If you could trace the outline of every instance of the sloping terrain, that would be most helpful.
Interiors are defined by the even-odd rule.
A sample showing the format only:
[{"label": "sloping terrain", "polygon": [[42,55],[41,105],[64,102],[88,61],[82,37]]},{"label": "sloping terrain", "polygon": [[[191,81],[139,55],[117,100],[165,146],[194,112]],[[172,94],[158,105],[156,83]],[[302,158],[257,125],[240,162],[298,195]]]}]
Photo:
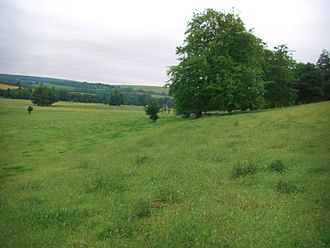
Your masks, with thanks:
[{"label": "sloping terrain", "polygon": [[0,136],[1,142],[0,157],[0,247],[242,247],[325,247],[330,245],[330,114],[330,102],[325,102],[245,114],[207,116],[200,119],[185,119],[169,114],[161,114],[157,123],[151,123],[140,107],[111,107],[99,104],[56,103],[53,107],[35,107],[30,116],[26,109],[30,101],[0,99]]},{"label": "sloping terrain", "polygon": [[115,90],[124,93],[130,93],[151,94],[157,97],[164,96],[168,96],[168,90],[163,87],[159,86],[150,86],[128,85],[112,85],[101,83],[94,83],[82,82],[71,80],[54,78],[33,76],[29,76],[6,74],[0,74],[0,83],[11,85],[26,87],[36,87],[41,84],[42,84],[48,87],[53,87],[58,90],[81,93],[98,94],[106,93]]}]

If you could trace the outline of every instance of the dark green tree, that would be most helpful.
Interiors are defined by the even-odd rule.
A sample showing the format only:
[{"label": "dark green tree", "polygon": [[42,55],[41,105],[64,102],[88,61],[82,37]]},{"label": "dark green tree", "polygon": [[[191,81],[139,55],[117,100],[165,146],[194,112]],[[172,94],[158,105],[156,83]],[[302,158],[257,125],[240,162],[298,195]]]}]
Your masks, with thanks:
[{"label": "dark green tree", "polygon": [[158,115],[160,108],[158,101],[154,99],[153,99],[148,102],[148,103],[144,108],[144,109],[146,113],[152,121],[157,122],[155,121],[159,118]]},{"label": "dark green tree", "polygon": [[323,78],[322,71],[313,64],[309,63],[306,64],[300,63],[296,65],[295,71],[297,80],[297,96],[298,94],[297,103],[307,103],[320,101],[324,99],[324,82]]},{"label": "dark green tree", "polygon": [[326,100],[330,100],[330,55],[328,51],[324,49],[320,55],[316,65],[321,71],[323,79],[324,85],[324,99]]},{"label": "dark green tree", "polygon": [[58,101],[58,97],[54,87],[53,88],[49,88],[45,86],[41,85],[35,89],[34,90],[32,94],[31,100],[33,104],[41,106],[49,106],[54,103]]},{"label": "dark green tree", "polygon": [[264,85],[262,79],[262,62],[264,45],[261,40],[245,29],[244,22],[235,14],[219,12],[211,9],[208,9],[201,13],[194,14],[192,21],[188,23],[188,27],[185,36],[184,44],[177,48],[176,54],[179,56],[179,64],[170,68],[168,72],[170,78],[169,82],[170,94],[174,97],[176,113],[186,115],[193,114],[197,117],[201,116],[203,111],[218,110],[251,109],[259,107],[262,102],[263,97]]},{"label": "dark green tree", "polygon": [[122,94],[120,92],[116,91],[115,91],[111,93],[109,99],[108,104],[116,106],[120,106],[122,104],[123,100]]},{"label": "dark green tree", "polygon": [[296,84],[296,80],[293,68],[294,68],[295,62],[292,57],[291,53],[286,45],[281,45],[274,48],[275,51],[265,50],[264,77],[266,84],[266,94],[265,92],[266,105],[269,107],[279,107],[288,106],[294,104],[297,96],[295,88]]}]

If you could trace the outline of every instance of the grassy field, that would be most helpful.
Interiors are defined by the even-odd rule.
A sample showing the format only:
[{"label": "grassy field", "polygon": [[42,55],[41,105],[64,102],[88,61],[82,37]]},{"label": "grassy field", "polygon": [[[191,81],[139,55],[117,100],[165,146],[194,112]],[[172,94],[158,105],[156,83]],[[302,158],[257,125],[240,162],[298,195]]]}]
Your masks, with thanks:
[{"label": "grassy field", "polygon": [[160,86],[150,86],[142,85],[144,86],[140,85],[142,86],[136,85],[125,85],[120,87],[127,87],[131,88],[135,90],[142,90],[146,92],[152,92],[157,93],[159,94],[164,93],[168,94],[168,89]]},{"label": "grassy field", "polygon": [[12,89],[16,89],[19,87],[12,85],[0,83],[0,90]]},{"label": "grassy field", "polygon": [[326,102],[245,114],[207,116],[200,119],[185,119],[169,114],[161,114],[158,123],[151,123],[140,107],[111,107],[99,104],[57,103],[51,107],[35,107],[30,116],[27,111],[30,101],[0,99],[0,118],[1,138],[0,157],[0,247],[210,247],[330,247],[330,102]]}]

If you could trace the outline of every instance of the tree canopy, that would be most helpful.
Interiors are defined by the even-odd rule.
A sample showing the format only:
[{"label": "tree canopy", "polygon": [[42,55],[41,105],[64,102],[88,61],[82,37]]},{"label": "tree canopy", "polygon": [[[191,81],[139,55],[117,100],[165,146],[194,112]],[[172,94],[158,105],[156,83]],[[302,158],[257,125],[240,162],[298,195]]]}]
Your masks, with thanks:
[{"label": "tree canopy", "polygon": [[31,100],[33,104],[41,106],[49,106],[54,103],[58,101],[58,98],[57,93],[54,87],[53,88],[49,88],[45,86],[41,85],[38,88],[34,89],[33,93],[32,94]]},{"label": "tree canopy", "polygon": [[247,31],[242,21],[236,14],[219,12],[211,9],[208,9],[201,13],[194,14],[192,21],[188,23],[184,44],[176,49],[179,56],[179,64],[171,67],[168,72],[169,76],[170,94],[174,97],[176,110],[177,114],[189,114],[193,113],[197,117],[201,116],[202,111],[244,109],[248,108],[252,109],[257,107],[261,104],[264,91],[264,83],[262,79],[262,66],[264,43],[250,31]]},{"label": "tree canopy", "polygon": [[291,53],[286,45],[281,45],[274,48],[275,51],[265,50],[264,73],[264,79],[266,82],[265,90],[266,89],[265,99],[266,101],[266,105],[270,107],[287,106],[294,104],[297,96],[295,88],[296,80],[295,75],[293,70],[295,63]]},{"label": "tree canopy", "polygon": [[324,82],[324,97],[326,100],[330,100],[330,52],[324,49],[320,55],[320,56],[316,64],[317,67],[320,71],[321,69],[322,77],[322,78]]},{"label": "tree canopy", "polygon": [[169,79],[168,83],[170,95],[174,97],[176,113],[185,116],[193,114],[197,117],[201,116],[203,112],[216,110],[225,111],[252,109],[266,107],[281,107],[301,103],[312,102],[330,99],[330,59],[328,51],[323,50],[316,64],[309,64],[297,63],[293,58],[292,53],[286,45],[280,45],[269,51],[264,42],[253,34],[251,30],[247,30],[239,16],[233,13],[218,12],[212,9],[208,9],[200,13],[195,13],[186,30],[183,45],[178,47],[176,52],[179,63],[168,70]]}]

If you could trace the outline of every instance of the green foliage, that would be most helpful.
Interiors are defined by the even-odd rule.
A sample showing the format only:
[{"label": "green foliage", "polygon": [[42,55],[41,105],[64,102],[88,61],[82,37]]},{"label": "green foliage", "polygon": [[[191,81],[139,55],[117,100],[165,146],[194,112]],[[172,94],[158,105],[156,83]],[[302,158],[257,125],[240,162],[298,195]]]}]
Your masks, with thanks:
[{"label": "green foliage", "polygon": [[170,106],[173,106],[173,100],[168,97],[168,89],[159,86],[140,86],[110,85],[106,84],[81,82],[52,78],[14,75],[4,74],[0,74],[0,81],[8,83],[10,85],[15,85],[19,88],[5,89],[0,89],[0,96],[2,96],[14,99],[31,99],[33,91],[41,85],[51,88],[54,87],[59,100],[62,101],[76,102],[93,103],[101,103],[110,104],[115,106],[126,105],[130,105],[145,106],[150,99],[156,98],[163,104]]},{"label": "green foliage", "polygon": [[320,70],[322,74],[324,85],[324,99],[329,100],[330,100],[330,52],[324,49],[320,55],[318,60],[316,64],[317,68],[320,69]]},{"label": "green foliage", "polygon": [[269,167],[270,170],[274,172],[281,173],[285,172],[285,170],[286,170],[284,165],[282,161],[281,160],[277,160],[273,162],[272,162]]},{"label": "green foliage", "polygon": [[286,45],[281,45],[274,48],[274,51],[265,50],[264,54],[265,58],[264,67],[264,78],[266,82],[266,94],[265,92],[266,105],[269,107],[280,107],[292,105],[294,104],[297,96],[296,94],[295,87],[296,82],[295,75],[293,70],[295,63],[292,57],[291,53]]},{"label": "green foliage", "polygon": [[116,106],[120,106],[123,102],[123,97],[121,93],[117,91],[115,91],[111,93],[108,100],[108,104]]},{"label": "green foliage", "polygon": [[298,103],[307,103],[320,101],[324,99],[325,89],[322,72],[319,68],[313,64],[309,63],[306,64],[300,63],[296,65],[295,72],[298,80],[297,85]]},{"label": "green foliage", "polygon": [[280,180],[277,184],[276,187],[276,191],[280,193],[289,194],[297,193],[298,191],[298,189],[296,185],[289,181]]},{"label": "green foliage", "polygon": [[151,99],[148,103],[144,108],[144,109],[146,113],[152,121],[157,122],[155,121],[159,118],[158,115],[160,108],[160,107],[157,101],[153,99],[152,101]]},{"label": "green foliage", "polygon": [[257,173],[257,166],[249,163],[250,164],[236,164],[233,168],[231,174],[231,178],[233,179],[237,179],[241,177],[246,177],[244,176],[252,175]]},{"label": "green foliage", "polygon": [[262,61],[263,43],[255,36],[251,32],[246,30],[244,24],[238,16],[234,14],[228,14],[209,9],[201,13],[195,14],[191,22],[189,22],[183,46],[177,48],[177,52],[180,62],[178,66],[172,66],[168,72],[170,79],[170,95],[174,96],[176,111],[179,114],[188,114],[193,113],[196,117],[200,117],[202,112],[213,110],[253,109],[259,107],[262,101],[263,90],[264,88],[262,78]]},{"label": "green foliage", "polygon": [[39,87],[34,90],[31,99],[32,103],[39,106],[49,106],[58,101],[58,98],[57,93],[55,90],[55,88],[51,88],[51,89],[45,86],[41,85]]}]

